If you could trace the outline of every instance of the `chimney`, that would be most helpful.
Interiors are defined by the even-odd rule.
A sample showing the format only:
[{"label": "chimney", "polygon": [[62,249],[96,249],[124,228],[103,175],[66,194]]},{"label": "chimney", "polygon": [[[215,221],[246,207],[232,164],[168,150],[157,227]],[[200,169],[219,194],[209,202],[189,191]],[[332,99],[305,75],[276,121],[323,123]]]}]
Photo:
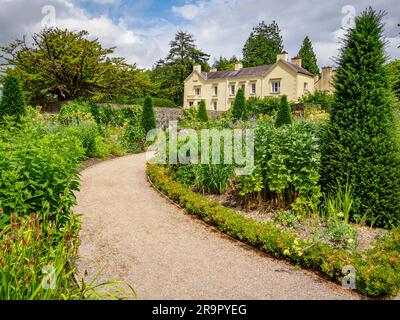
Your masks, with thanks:
[{"label": "chimney", "polygon": [[331,67],[323,67],[322,70],[321,74],[321,78],[322,90],[325,91],[332,92],[333,90],[333,68]]},{"label": "chimney", "polygon": [[239,70],[243,69],[243,64],[240,62],[238,62],[236,63],[235,64],[234,70],[236,71],[240,71]]},{"label": "chimney", "polygon": [[287,52],[283,52],[277,55],[277,63],[280,60],[284,60],[286,63],[288,60],[288,54]]},{"label": "chimney", "polygon": [[200,64],[196,64],[194,65],[193,66],[193,71],[195,71],[199,73],[203,72],[202,71],[202,68]]},{"label": "chimney", "polygon": [[210,69],[210,72],[217,72],[218,71],[216,67],[215,69],[214,67]]},{"label": "chimney", "polygon": [[300,67],[302,67],[302,59],[297,56],[295,58],[294,56],[291,60],[291,63]]}]

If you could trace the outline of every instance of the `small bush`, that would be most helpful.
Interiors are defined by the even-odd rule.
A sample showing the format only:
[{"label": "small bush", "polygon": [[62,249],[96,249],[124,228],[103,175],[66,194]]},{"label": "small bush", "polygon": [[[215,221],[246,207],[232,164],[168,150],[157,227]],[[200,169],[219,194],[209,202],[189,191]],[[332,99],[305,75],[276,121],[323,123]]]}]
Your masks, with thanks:
[{"label": "small bush", "polygon": [[279,109],[277,115],[276,121],[275,123],[276,127],[280,127],[286,125],[291,125],[292,123],[292,111],[287,99],[287,95],[285,95],[281,97],[281,101]]},{"label": "small bush", "polygon": [[201,100],[200,104],[199,104],[197,116],[198,120],[204,122],[208,122],[208,116],[206,108],[206,104],[205,100]]},{"label": "small bush", "polygon": [[300,103],[305,104],[303,105],[307,108],[311,108],[315,107],[316,108],[324,111],[331,112],[332,106],[334,102],[334,97],[332,94],[322,91],[317,91],[314,93],[309,93],[305,95],[300,99]]},{"label": "small bush", "polygon": [[231,110],[232,118],[234,121],[238,121],[243,119],[244,114],[246,118],[247,117],[246,106],[246,102],[244,94],[244,91],[240,88],[237,93]]},{"label": "small bush", "polygon": [[11,75],[9,75],[4,78],[3,95],[0,102],[0,121],[5,116],[14,116],[16,120],[19,120],[21,116],[25,115],[24,103],[24,99],[20,82],[17,78]]},{"label": "small bush", "polygon": [[88,104],[84,104],[76,102],[72,102],[62,106],[58,115],[58,119],[60,123],[66,125],[77,124],[88,121],[94,121],[95,119],[91,112],[91,106]]},{"label": "small bush", "polygon": [[279,110],[280,104],[280,98],[274,97],[266,97],[262,99],[254,97],[252,97],[247,100],[246,105],[247,110],[250,115],[268,115],[272,116]]},{"label": "small bush", "polygon": [[214,194],[223,194],[227,189],[229,181],[233,175],[233,166],[229,165],[221,164],[211,164],[209,165],[203,164],[199,165],[196,165],[194,170],[195,174],[195,186],[199,188],[203,192]]},{"label": "small bush", "polygon": [[145,100],[143,109],[142,120],[142,125],[146,134],[151,130],[156,128],[156,123],[154,111],[153,107],[153,103],[151,98],[147,97]]}]

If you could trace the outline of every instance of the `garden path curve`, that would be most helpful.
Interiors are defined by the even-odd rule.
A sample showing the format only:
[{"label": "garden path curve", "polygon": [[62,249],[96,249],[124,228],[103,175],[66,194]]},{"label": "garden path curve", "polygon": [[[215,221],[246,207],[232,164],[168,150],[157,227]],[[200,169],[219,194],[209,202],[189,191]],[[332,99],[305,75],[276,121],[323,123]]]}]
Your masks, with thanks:
[{"label": "garden path curve", "polygon": [[74,211],[83,213],[78,268],[80,274],[87,273],[88,280],[99,270],[99,266],[108,265],[102,276],[102,280],[122,280],[134,287],[140,299],[359,299],[358,295],[342,289],[338,286],[310,272],[302,270],[260,253],[237,241],[231,239],[187,214],[169,202],[150,186],[145,175],[145,154],[137,154],[99,163],[83,171],[82,176],[81,191],[77,194],[78,204]]}]

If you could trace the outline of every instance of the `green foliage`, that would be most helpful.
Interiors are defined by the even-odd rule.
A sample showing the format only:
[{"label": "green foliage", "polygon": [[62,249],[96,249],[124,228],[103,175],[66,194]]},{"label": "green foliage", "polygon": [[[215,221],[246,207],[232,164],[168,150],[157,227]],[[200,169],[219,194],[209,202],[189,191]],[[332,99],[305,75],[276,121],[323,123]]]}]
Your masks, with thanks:
[{"label": "green foliage", "polygon": [[237,62],[239,62],[239,60],[235,57],[237,56],[233,56],[229,59],[228,59],[221,56],[220,57],[219,59],[214,61],[213,68],[215,68],[219,71],[230,70],[234,70],[234,67]]},{"label": "green foliage", "polygon": [[190,186],[193,185],[196,179],[196,166],[191,164],[187,164],[189,165],[180,165],[177,169],[174,175],[174,179],[179,182]]},{"label": "green foliage", "polygon": [[22,92],[21,86],[18,79],[16,77],[9,75],[4,78],[3,92],[3,96],[1,97],[0,106],[0,120],[5,116],[14,116],[17,120],[25,114],[24,103],[24,98]]},{"label": "green foliage", "polygon": [[178,30],[173,41],[170,42],[170,50],[166,58],[158,61],[153,69],[150,73],[150,80],[157,84],[157,96],[170,99],[179,105],[183,105],[184,81],[192,72],[194,64],[201,64],[204,71],[210,70],[207,62],[210,56],[203,52],[196,47],[193,35]]},{"label": "green foliage", "polygon": [[275,64],[277,55],[283,51],[283,43],[282,38],[278,24],[274,21],[268,26],[263,20],[260,24],[254,27],[249,37],[244,46],[243,51],[243,63],[245,67],[249,67],[268,64]]},{"label": "green foliage", "polygon": [[261,120],[258,123],[258,127],[255,132],[255,168],[251,176],[243,177],[238,177],[236,187],[239,194],[253,200],[252,195],[262,193],[264,199],[274,200],[279,206],[284,207],[291,205],[297,212],[312,211],[316,210],[321,195],[319,183],[319,177],[320,155],[317,132],[313,124],[305,122],[299,122],[292,126],[285,126],[277,129],[274,124],[269,121]]},{"label": "green foliage", "polygon": [[319,70],[317,62],[317,59],[313,49],[311,40],[307,35],[304,40],[301,48],[299,51],[298,55],[302,60],[302,67],[309,71],[310,72],[315,75],[319,74]]},{"label": "green foliage", "polygon": [[292,112],[290,104],[288,102],[287,97],[288,96],[284,95],[281,98],[280,107],[278,111],[276,121],[275,123],[276,127],[279,127],[292,124]]},{"label": "green foliage", "polygon": [[208,199],[201,195],[194,193],[190,188],[175,181],[166,173],[166,168],[147,164],[147,173],[154,186],[172,200],[184,208],[187,212],[195,215],[230,236],[276,257],[286,259],[298,265],[324,273],[327,277],[341,284],[344,275],[341,271],[345,265],[353,265],[357,271],[356,282],[356,290],[365,295],[377,297],[398,295],[400,285],[400,261],[398,257],[398,251],[400,247],[400,228],[395,229],[383,240],[377,243],[375,248],[366,252],[364,256],[331,247],[327,244],[318,242],[310,245],[308,241],[299,239],[291,232],[280,227],[271,222],[258,222],[228,208],[224,207],[219,203]]},{"label": "green foliage", "polygon": [[[152,100],[153,100],[153,104],[155,107],[172,108],[177,108],[177,106],[175,102],[169,99],[163,98],[157,98],[153,97]],[[139,105],[144,106],[144,104],[145,98],[138,98],[134,99],[130,99],[129,102],[131,104]]]},{"label": "green foliage", "polygon": [[203,164],[199,165],[196,165],[194,170],[195,174],[195,186],[199,188],[203,192],[213,194],[223,194],[227,189],[229,181],[233,175],[233,165],[217,164],[211,164],[209,165]]},{"label": "green foliage", "polygon": [[5,47],[0,47],[0,55],[5,58],[6,64],[1,71],[15,75],[22,81],[28,103],[33,104],[39,104],[48,100],[50,96],[57,96],[58,101],[65,101],[83,97],[98,100],[116,98],[129,98],[138,87],[145,87],[149,85],[142,72],[133,65],[128,64],[124,58],[113,57],[114,48],[103,48],[98,40],[90,39],[88,32],[84,31],[75,32],[56,28],[44,29],[38,33],[33,34],[32,41],[17,40]]},{"label": "green foliage", "polygon": [[295,211],[289,210],[287,211],[282,211],[277,213],[275,217],[275,221],[283,225],[284,226],[293,228],[298,226],[299,224],[299,220],[298,216]]},{"label": "green foliage", "polygon": [[352,220],[365,215],[370,222],[375,222],[377,226],[393,227],[400,224],[400,157],[398,140],[396,136],[395,113],[395,107],[385,61],[382,15],[369,8],[356,18],[355,27],[347,33],[341,54],[335,82],[335,100],[326,134],[324,140],[322,152],[322,177],[323,189],[328,192],[335,186],[337,179],[342,186],[348,181],[352,191],[354,203]]},{"label": "green foliage", "polygon": [[138,118],[135,122],[135,120],[129,121],[125,127],[124,131],[121,138],[122,144],[129,152],[135,153],[139,153],[145,150],[146,134]]},{"label": "green foliage", "polygon": [[309,107],[315,107],[321,110],[328,111],[326,112],[331,112],[332,106],[334,102],[334,97],[332,94],[322,91],[317,91],[313,93],[308,93],[308,94],[301,97],[300,102],[304,104],[306,108]]},{"label": "green foliage", "polygon": [[234,103],[233,104],[232,110],[231,111],[233,121],[246,120],[242,118],[244,117],[248,117],[247,115],[246,106],[246,102],[244,94],[244,91],[240,88],[237,92]]},{"label": "green foliage", "polygon": [[142,120],[142,125],[145,131],[145,133],[147,133],[151,130],[156,128],[156,123],[154,111],[153,107],[153,103],[152,98],[148,97],[145,100],[143,109]]},{"label": "green foliage", "polygon": [[206,108],[206,104],[205,100],[201,100],[198,108],[198,112],[197,116],[200,121],[204,122],[208,122],[208,116]]},{"label": "green foliage", "polygon": [[273,115],[279,110],[281,102],[281,99],[278,97],[265,97],[261,99],[256,97],[251,97],[247,100],[246,105],[246,107],[250,115],[251,114],[259,115],[261,114],[268,115],[272,116]]},{"label": "green foliage", "polygon": [[58,121],[62,124],[66,125],[77,124],[87,121],[93,121],[94,119],[90,105],[85,103],[71,102],[70,103],[63,105],[60,110],[58,117]]},{"label": "green foliage", "polygon": [[389,74],[390,75],[394,93],[395,93],[397,99],[400,100],[400,60],[397,60],[390,62],[387,66]]},{"label": "green foliage", "polygon": [[7,123],[0,131],[0,206],[6,216],[14,213],[25,215],[36,212],[48,212],[50,218],[61,221],[70,214],[72,205],[76,204],[74,191],[78,190],[79,183],[77,169],[79,162],[83,157],[84,151],[77,137],[58,130],[52,131],[45,127],[29,122],[21,124]]},{"label": "green foliage", "polygon": [[[84,299],[87,291],[79,288],[75,281],[74,276],[75,269],[74,264],[77,254],[79,243],[78,234],[80,226],[79,216],[70,214],[61,229],[57,222],[50,219],[45,215],[33,215],[23,218],[14,215],[5,224],[0,222],[0,242],[3,249],[0,261],[0,300],[57,300]],[[44,274],[43,269],[53,267],[55,274],[53,288],[47,289],[43,287]]]}]

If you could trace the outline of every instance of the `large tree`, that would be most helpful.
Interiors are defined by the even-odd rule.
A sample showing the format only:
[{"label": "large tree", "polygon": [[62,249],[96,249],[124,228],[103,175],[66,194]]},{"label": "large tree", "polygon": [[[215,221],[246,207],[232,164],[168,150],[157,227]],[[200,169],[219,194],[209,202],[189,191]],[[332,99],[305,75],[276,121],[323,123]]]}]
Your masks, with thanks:
[{"label": "large tree", "polygon": [[278,24],[274,21],[268,26],[263,20],[258,26],[254,27],[249,37],[244,46],[243,51],[243,63],[245,67],[258,66],[256,65],[272,64],[276,62],[276,56],[283,51],[283,43],[282,38]]},{"label": "large tree", "polygon": [[321,177],[324,190],[333,193],[338,185],[344,188],[347,183],[351,188],[353,200],[353,218],[366,218],[377,226],[393,227],[400,224],[400,151],[396,131],[396,116],[393,94],[385,62],[385,40],[383,36],[384,29],[382,21],[383,13],[375,11],[369,8],[356,18],[354,28],[349,30],[344,40],[344,44],[338,62],[338,67],[336,75],[334,103],[323,144],[322,153]]},{"label": "large tree", "polygon": [[110,56],[114,53],[114,48],[103,48],[97,39],[91,40],[87,31],[74,32],[55,28],[43,30],[32,35],[32,45],[24,39],[14,41],[10,45],[0,48],[0,56],[3,60],[1,71],[15,75],[21,80],[29,103],[40,103],[50,96],[56,96],[59,101],[75,99],[81,97],[92,97],[96,99],[111,99],[117,97],[126,97],[146,83],[140,70],[134,65],[128,64],[123,58]]},{"label": "large tree", "polygon": [[156,82],[159,83],[160,95],[175,101],[179,105],[181,105],[183,100],[184,81],[192,71],[194,63],[202,65],[203,70],[208,71],[209,69],[208,63],[209,55],[196,48],[194,36],[182,31],[178,31],[174,39],[170,43],[170,50],[166,58],[158,61],[152,71],[151,79]]},{"label": "large tree", "polygon": [[228,70],[233,70],[236,63],[239,61],[236,56],[232,56],[230,59],[220,56],[220,58],[214,61],[213,68],[215,68],[219,71]]},{"label": "large tree", "polygon": [[319,74],[319,69],[317,63],[317,59],[313,49],[312,43],[309,37],[307,36],[306,36],[300,49],[298,55],[302,60],[302,67],[314,74]]}]

